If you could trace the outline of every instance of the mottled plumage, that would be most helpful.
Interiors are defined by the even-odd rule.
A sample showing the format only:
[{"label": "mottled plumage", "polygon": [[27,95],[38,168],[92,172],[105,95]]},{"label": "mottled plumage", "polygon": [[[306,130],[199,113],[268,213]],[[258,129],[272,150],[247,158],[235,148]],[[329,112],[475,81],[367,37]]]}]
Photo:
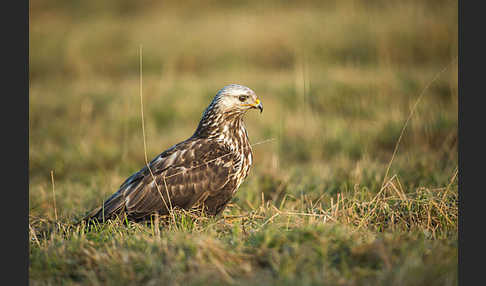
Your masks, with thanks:
[{"label": "mottled plumage", "polygon": [[206,213],[213,215],[219,214],[225,207],[248,174],[252,163],[252,153],[246,129],[243,120],[243,116],[248,109],[257,108],[263,110],[262,105],[254,92],[246,86],[233,84],[225,87],[219,91],[204,112],[196,130],[190,138],[171,147],[154,158],[149,164],[150,170],[146,166],[125,180],[118,190],[104,202],[103,206],[99,207],[88,214],[85,219],[95,218],[101,221],[120,215],[126,215],[129,220],[144,220],[154,213],[163,214],[168,214],[171,208],[180,208],[184,209],[203,208]]}]

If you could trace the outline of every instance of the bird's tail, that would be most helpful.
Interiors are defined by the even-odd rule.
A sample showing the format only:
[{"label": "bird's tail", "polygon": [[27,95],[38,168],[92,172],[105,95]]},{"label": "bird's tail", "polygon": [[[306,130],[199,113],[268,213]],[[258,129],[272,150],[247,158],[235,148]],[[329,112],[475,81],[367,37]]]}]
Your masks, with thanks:
[{"label": "bird's tail", "polygon": [[80,223],[83,221],[89,224],[90,222],[95,220],[99,222],[104,222],[109,219],[111,219],[120,214],[124,211],[125,207],[125,200],[123,196],[118,193],[115,193],[103,203],[103,205],[96,208],[91,211],[87,214],[79,221]]},{"label": "bird's tail", "polygon": [[[96,219],[100,220],[100,217],[102,221],[103,219],[103,206],[99,206],[91,211],[82,218],[83,221],[87,221],[91,219]],[[100,216],[101,213],[101,218]]]}]

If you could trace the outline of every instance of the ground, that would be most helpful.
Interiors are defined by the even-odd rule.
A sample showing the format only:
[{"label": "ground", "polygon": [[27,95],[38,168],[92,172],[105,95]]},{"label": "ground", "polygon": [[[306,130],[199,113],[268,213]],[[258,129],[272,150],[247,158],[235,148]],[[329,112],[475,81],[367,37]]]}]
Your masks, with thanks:
[{"label": "ground", "polygon": [[[189,2],[185,4],[156,1],[94,1],[90,2],[30,1],[29,189],[30,285],[359,285],[457,285],[458,164],[457,139],[458,108],[457,73],[457,1],[306,1],[299,4],[271,1],[251,1],[245,5],[232,1]],[[222,216],[198,217],[181,211],[147,224],[112,222],[91,228],[73,223],[116,191],[125,178],[144,166],[145,151],[149,159],[191,135],[203,111],[218,90],[229,83],[245,84],[255,91],[264,104],[264,113],[250,112],[245,119],[254,154],[253,169]],[[146,150],[141,126],[139,57],[140,45],[143,52],[143,92]]]}]

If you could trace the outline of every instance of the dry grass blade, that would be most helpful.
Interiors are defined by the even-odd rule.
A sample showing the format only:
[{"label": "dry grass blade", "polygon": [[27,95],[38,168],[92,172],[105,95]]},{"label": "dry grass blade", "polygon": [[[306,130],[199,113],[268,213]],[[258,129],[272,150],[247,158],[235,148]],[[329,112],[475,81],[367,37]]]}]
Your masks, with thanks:
[{"label": "dry grass blade", "polygon": [[30,234],[32,238],[30,239],[34,239],[34,242],[35,240],[39,248],[41,246],[36,234],[34,229],[32,228],[30,224],[29,223]]},{"label": "dry grass blade", "polygon": [[259,229],[261,229],[267,224],[271,221],[273,221],[273,219],[279,215],[280,215],[280,213],[276,213],[273,215],[268,219],[261,225],[260,225]]},{"label": "dry grass blade", "polygon": [[58,220],[57,210],[56,203],[56,198],[55,191],[54,176],[53,171],[52,169],[50,173],[51,177],[52,189],[53,193],[53,197],[54,209],[56,223]]},{"label": "dry grass blade", "polygon": [[375,204],[373,208],[369,211],[366,214],[360,221],[357,227],[354,231],[356,231],[360,229],[369,218],[375,211],[378,206],[378,204],[379,203],[375,203],[378,199],[386,188],[393,180],[396,176],[395,174],[392,178],[390,178],[386,184],[382,186],[380,190],[368,204],[370,205],[374,203]]},{"label": "dry grass blade", "polygon": [[453,175],[449,183],[445,189],[442,199],[442,201],[444,201],[445,197],[449,192],[451,185],[453,184],[456,179],[458,175],[458,167],[456,167]]},{"label": "dry grass blade", "polygon": [[140,85],[140,92],[139,90],[140,99],[141,113],[142,129],[144,148],[144,157],[146,166],[148,169],[159,194],[162,200],[172,217],[175,224],[175,217],[173,213],[173,209],[168,192],[167,186],[165,182],[165,176],[164,178],[164,182],[167,195],[169,202],[168,206],[160,190],[160,188],[153,173],[151,169],[148,161],[146,141],[145,128],[144,116],[143,99],[143,47],[141,44],[139,47],[139,64],[140,82],[139,87]]},{"label": "dry grass blade", "polygon": [[[231,152],[229,152],[227,153],[222,155],[215,158],[211,160],[205,161],[205,162],[187,169],[183,171],[175,173],[171,175],[164,177],[165,178],[170,178],[181,174],[185,172],[190,171],[197,168],[205,165],[212,162],[230,155],[234,153]],[[277,139],[273,138],[270,138],[272,139],[268,139],[252,144],[251,147],[262,144],[274,141],[275,140]],[[246,149],[250,147],[247,147],[243,149]]]},{"label": "dry grass blade", "polygon": [[438,79],[440,75],[444,73],[449,67],[451,65],[457,60],[457,57],[450,62],[433,77],[425,86],[422,90],[414,104],[402,128],[398,139],[395,145],[394,150],[392,154],[392,156],[387,166],[387,167],[383,180],[382,185],[382,189],[387,179],[387,178],[390,168],[396,155],[397,154],[399,145],[404,134],[405,130],[415,111],[425,92],[431,85],[433,83]]}]

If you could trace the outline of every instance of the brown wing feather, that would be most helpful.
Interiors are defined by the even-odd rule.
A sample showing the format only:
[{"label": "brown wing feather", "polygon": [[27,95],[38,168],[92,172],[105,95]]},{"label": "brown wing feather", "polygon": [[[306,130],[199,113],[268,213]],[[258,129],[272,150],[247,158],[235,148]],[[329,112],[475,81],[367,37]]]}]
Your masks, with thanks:
[{"label": "brown wing feather", "polygon": [[[120,186],[119,190],[104,203],[104,217],[107,218],[125,212],[130,219],[141,219],[155,212],[166,214],[171,207],[177,207],[187,209],[201,202],[204,198],[213,197],[226,186],[235,171],[235,163],[236,157],[229,148],[213,140],[198,139],[185,141],[174,146],[153,159],[149,165],[152,173],[145,167],[130,177]],[[102,219],[101,209],[93,216]],[[155,184],[152,175],[155,177]]]}]

